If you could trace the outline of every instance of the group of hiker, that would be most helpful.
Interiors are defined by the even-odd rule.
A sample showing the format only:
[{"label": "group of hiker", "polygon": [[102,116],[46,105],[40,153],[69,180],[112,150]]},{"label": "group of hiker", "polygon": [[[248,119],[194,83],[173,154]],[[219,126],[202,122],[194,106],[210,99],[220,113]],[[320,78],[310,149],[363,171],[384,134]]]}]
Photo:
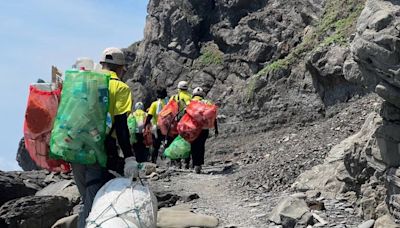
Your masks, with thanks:
[{"label": "group of hiker", "polygon": [[[97,191],[108,181],[114,177],[108,170],[114,171],[127,177],[133,177],[137,175],[139,163],[150,161],[156,164],[159,156],[164,156],[163,151],[167,148],[166,152],[176,155],[177,151],[184,150],[184,155],[170,156],[173,164],[181,166],[181,160],[185,162],[185,168],[189,169],[191,163],[196,173],[201,173],[205,152],[205,144],[208,137],[210,128],[215,128],[215,136],[219,135],[216,117],[216,106],[210,101],[205,99],[205,91],[201,88],[196,86],[190,94],[188,82],[180,81],[177,86],[177,93],[169,98],[166,88],[156,88],[155,92],[157,99],[146,109],[143,102],[139,101],[132,105],[133,100],[129,86],[120,80],[126,72],[124,52],[117,48],[106,48],[103,53],[100,60],[101,69],[99,74],[79,69],[66,72],[66,79],[62,87],[62,94],[60,88],[52,89],[47,92],[39,91],[38,94],[45,95],[52,104],[42,103],[44,99],[34,97],[37,86],[31,88],[25,120],[24,133],[27,148],[34,161],[41,166],[52,171],[67,171],[72,170],[76,184],[83,200],[83,206],[79,215],[78,227],[85,227],[85,220],[89,214]],[[61,95],[61,103],[57,110],[42,110],[46,107],[55,106]],[[37,145],[51,144],[48,152],[45,148]],[[39,116],[42,120],[45,113],[47,120],[37,122]],[[108,90],[102,87],[108,84]],[[92,78],[86,78],[91,74]],[[47,156],[43,156],[44,150]]]},{"label": "group of hiker", "polygon": [[[200,101],[211,105],[211,102],[205,99],[205,93],[201,87],[196,87],[191,94],[188,90],[188,84],[185,80],[178,83],[178,92],[169,99],[165,88],[160,88],[156,90],[157,100],[152,103],[145,113],[143,103],[139,101],[134,105],[134,112],[131,113],[128,118],[128,127],[129,125],[129,119],[135,119],[136,124],[136,128],[131,130],[131,139],[133,133],[135,139],[131,140],[136,159],[138,163],[149,161],[156,163],[157,159],[160,154],[160,148],[164,140],[165,144],[164,147],[169,145],[173,141],[173,137],[163,135],[161,131],[157,126],[158,115],[164,107],[171,99],[178,103],[180,113],[177,117],[177,119],[181,119],[182,115],[185,111],[185,107],[192,101]],[[209,136],[209,129],[201,129],[201,131],[194,141],[191,142],[191,153],[189,157],[184,159],[186,169],[194,168],[196,173],[201,173],[201,168],[204,163],[205,147],[206,140]],[[172,162],[180,168],[182,168],[182,162],[179,158]],[[218,126],[216,120],[214,121],[215,136],[218,136]],[[146,139],[146,134],[151,134],[151,141]]]}]

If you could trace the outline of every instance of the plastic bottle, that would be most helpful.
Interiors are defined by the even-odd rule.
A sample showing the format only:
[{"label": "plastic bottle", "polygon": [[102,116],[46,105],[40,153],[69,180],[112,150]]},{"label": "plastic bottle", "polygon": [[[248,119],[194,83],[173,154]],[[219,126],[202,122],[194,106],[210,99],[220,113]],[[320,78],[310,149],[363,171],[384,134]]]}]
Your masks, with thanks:
[{"label": "plastic bottle", "polygon": [[90,135],[91,135],[94,142],[99,142],[101,140],[101,136],[97,128],[91,128],[93,129],[89,130]]},{"label": "plastic bottle", "polygon": [[81,164],[92,164],[96,163],[96,159],[95,152],[93,150],[87,151],[81,150],[76,153],[74,158],[76,162],[80,163]]},{"label": "plastic bottle", "polygon": [[89,110],[93,109],[94,108],[98,105],[98,87],[97,80],[93,79],[88,81],[88,98]]}]

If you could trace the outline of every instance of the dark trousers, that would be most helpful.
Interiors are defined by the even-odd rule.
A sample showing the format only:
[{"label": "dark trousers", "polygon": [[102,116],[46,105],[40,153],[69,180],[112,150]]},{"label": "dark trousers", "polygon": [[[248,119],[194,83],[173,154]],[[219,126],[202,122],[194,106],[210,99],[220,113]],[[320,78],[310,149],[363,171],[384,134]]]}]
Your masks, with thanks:
[{"label": "dark trousers", "polygon": [[209,135],[209,130],[207,129],[203,129],[198,137],[191,143],[191,147],[192,157],[193,166],[200,166],[204,164],[205,148],[205,144],[207,139]]},{"label": "dark trousers", "polygon": [[148,150],[145,145],[144,143],[144,139],[143,134],[139,133],[136,133],[136,136],[137,142],[132,145],[132,147],[134,151],[136,159],[136,160],[138,163],[147,162],[148,154]]},{"label": "dark trousers", "polygon": [[84,228],[86,223],[86,219],[90,212],[92,207],[93,201],[97,192],[109,179],[108,173],[106,169],[101,167],[97,164],[91,165],[71,164],[75,182],[77,186],[79,192],[82,198],[83,206],[80,210],[78,220],[78,228]]},{"label": "dark trousers", "polygon": [[165,135],[164,137],[159,129],[157,129],[157,136],[156,138],[154,134],[153,137],[153,147],[154,149],[152,154],[151,155],[151,159],[153,163],[156,163],[157,161],[158,156],[160,147],[162,142],[165,138]]}]

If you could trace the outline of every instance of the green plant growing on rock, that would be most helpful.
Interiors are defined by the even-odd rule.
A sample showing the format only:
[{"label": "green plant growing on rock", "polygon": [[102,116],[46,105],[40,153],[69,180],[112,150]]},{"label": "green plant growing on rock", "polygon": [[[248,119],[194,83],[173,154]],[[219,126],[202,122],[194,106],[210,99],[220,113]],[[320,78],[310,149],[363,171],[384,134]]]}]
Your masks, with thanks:
[{"label": "green plant growing on rock", "polygon": [[211,64],[218,65],[219,65],[223,63],[223,52],[221,52],[216,44],[208,44],[202,48],[200,57],[198,59],[199,63],[204,66],[213,65]]},{"label": "green plant growing on rock", "polygon": [[348,45],[347,41],[349,36],[355,31],[356,22],[362,11],[365,4],[365,0],[331,0],[326,3],[323,16],[311,30],[303,38],[302,42],[293,49],[288,55],[281,59],[278,59],[268,64],[261,70],[251,78],[251,82],[249,83],[247,95],[249,100],[254,96],[255,82],[263,75],[267,75],[282,69],[289,69],[294,64],[298,63],[299,59],[303,59],[307,53],[314,51],[315,49],[333,44],[344,45]]}]

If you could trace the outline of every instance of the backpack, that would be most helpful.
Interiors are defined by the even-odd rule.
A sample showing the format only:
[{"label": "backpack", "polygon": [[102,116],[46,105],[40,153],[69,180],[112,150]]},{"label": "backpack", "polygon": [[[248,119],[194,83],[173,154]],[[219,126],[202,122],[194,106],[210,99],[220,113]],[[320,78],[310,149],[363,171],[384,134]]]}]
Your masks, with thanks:
[{"label": "backpack", "polygon": [[68,70],[65,74],[65,79],[61,96],[61,102],[57,114],[56,120],[51,134],[50,147],[50,157],[57,159],[61,159],[73,163],[77,163],[86,165],[98,163],[101,167],[106,167],[107,159],[107,155],[104,148],[104,142],[106,135],[106,120],[108,111],[109,95],[108,85],[109,86],[110,75],[106,74],[89,71]]},{"label": "backpack", "polygon": [[39,83],[35,84],[31,84],[25,116],[24,127],[24,139],[25,147],[33,161],[40,167],[50,171],[61,172],[66,172],[70,171],[70,165],[64,161],[60,160],[52,159],[49,156],[49,151],[50,135],[59,105],[61,88],[55,88],[54,84],[48,83]]}]

